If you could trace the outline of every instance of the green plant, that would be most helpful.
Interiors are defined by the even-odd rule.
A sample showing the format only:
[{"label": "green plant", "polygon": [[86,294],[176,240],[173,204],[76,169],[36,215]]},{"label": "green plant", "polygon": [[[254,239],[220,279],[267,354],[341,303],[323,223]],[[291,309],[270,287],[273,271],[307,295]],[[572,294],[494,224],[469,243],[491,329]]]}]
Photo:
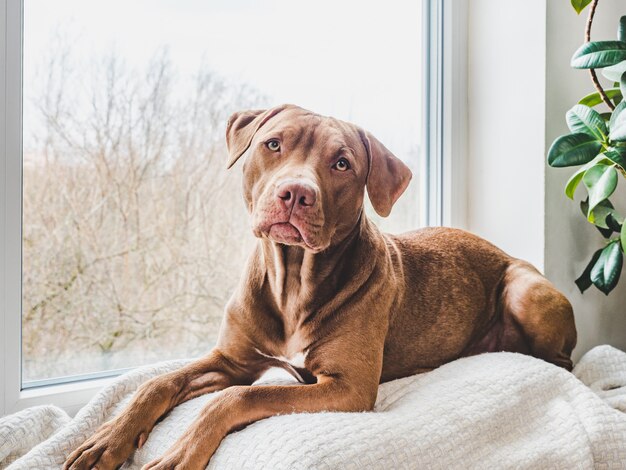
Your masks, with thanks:
[{"label": "green plant", "polygon": [[[571,176],[565,187],[565,194],[573,200],[576,189],[582,182],[588,196],[580,203],[581,209],[587,220],[597,228],[606,240],[606,245],[595,252],[581,276],[575,282],[582,293],[592,285],[607,295],[616,287],[621,273],[626,245],[626,224],[623,217],[609,199],[616,189],[620,175],[626,178],[626,76],[626,16],[620,17],[617,41],[590,41],[590,32],[598,0],[571,0],[572,6],[579,13],[591,4],[585,31],[585,42],[574,54],[570,62],[573,68],[588,69],[596,91],[584,97],[566,113],[566,120],[571,133],[557,138],[548,151],[549,166],[560,167],[582,166]],[[602,74],[613,83],[613,87],[605,90],[600,84],[594,69],[602,69]],[[596,109],[605,106],[608,110]]]}]

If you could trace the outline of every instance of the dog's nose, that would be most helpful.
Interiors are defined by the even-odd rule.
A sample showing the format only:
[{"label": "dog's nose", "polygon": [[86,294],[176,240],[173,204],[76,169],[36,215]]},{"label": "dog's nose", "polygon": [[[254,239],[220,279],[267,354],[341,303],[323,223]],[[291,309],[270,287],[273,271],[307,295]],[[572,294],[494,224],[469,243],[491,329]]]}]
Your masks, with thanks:
[{"label": "dog's nose", "polygon": [[316,203],[316,191],[312,186],[303,182],[287,181],[278,185],[275,192],[277,198],[283,201],[286,206],[290,208],[297,206],[309,207],[312,206]]}]

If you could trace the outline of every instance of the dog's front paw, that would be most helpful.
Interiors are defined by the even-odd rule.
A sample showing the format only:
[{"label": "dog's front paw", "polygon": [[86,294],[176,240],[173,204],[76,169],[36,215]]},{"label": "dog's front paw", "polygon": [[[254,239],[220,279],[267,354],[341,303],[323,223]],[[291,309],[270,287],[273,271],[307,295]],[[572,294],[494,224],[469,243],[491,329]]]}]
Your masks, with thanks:
[{"label": "dog's front paw", "polygon": [[95,434],[69,455],[63,466],[63,470],[89,470],[93,469],[102,470],[116,469],[128,458],[137,446],[141,447],[147,438],[147,433],[138,433],[118,420],[113,420],[102,425]]},{"label": "dog's front paw", "polygon": [[204,470],[208,464],[210,458],[217,449],[221,439],[220,439],[212,433],[208,434],[196,434],[189,432],[184,435],[168,449],[164,455],[154,460],[142,467],[142,470]]},{"label": "dog's front paw", "polygon": [[206,463],[201,463],[190,455],[191,449],[186,452],[184,450],[170,449],[166,454],[161,457],[154,460],[142,467],[142,470],[193,470],[195,469],[202,470],[206,467]]}]

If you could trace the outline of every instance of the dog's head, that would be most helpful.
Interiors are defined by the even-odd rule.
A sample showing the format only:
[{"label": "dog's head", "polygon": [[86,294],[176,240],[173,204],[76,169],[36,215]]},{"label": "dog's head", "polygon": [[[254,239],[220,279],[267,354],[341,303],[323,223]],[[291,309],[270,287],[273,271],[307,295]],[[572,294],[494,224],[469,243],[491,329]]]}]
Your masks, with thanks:
[{"label": "dog's head", "polygon": [[301,246],[306,249],[318,252],[343,239],[354,227],[362,212],[365,187],[375,211],[382,216],[388,216],[393,205],[405,190],[411,178],[411,171],[372,135],[356,126],[330,117],[321,116],[293,105],[284,105],[266,110],[252,110],[235,113],[228,121],[226,137],[229,154],[229,168],[250,148],[250,154],[244,164],[244,198],[251,216],[254,234],[258,237],[266,236],[278,243]]}]

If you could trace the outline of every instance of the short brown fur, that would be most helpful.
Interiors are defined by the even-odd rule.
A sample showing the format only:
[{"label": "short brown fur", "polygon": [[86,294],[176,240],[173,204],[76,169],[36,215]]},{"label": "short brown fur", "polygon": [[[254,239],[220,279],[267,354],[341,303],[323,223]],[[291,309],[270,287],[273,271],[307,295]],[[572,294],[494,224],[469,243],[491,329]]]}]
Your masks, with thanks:
[{"label": "short brown fur", "polygon": [[[165,455],[147,465],[146,469],[203,469],[227,433],[260,419],[291,412],[360,411],[373,409],[379,383],[433,369],[461,357],[491,351],[509,351],[530,354],[570,370],[576,333],[571,306],[564,296],[529,263],[512,258],[483,239],[464,231],[445,228],[428,228],[400,235],[382,234],[363,213],[364,187],[377,213],[387,215],[410,181],[410,170],[370,134],[354,125],[288,105],[270,109],[236,113],[229,122],[227,136],[231,166],[250,148],[244,167],[244,197],[259,241],[246,266],[241,282],[226,308],[217,346],[205,357],[175,371],[153,379],[141,386],[129,406],[117,417],[107,423],[67,458],[64,469],[113,469],[125,461],[136,447],[142,446],[156,422],[178,404],[205,393],[225,390],[204,407],[199,417]],[[283,367],[303,383],[297,386],[249,386],[272,366]]]}]

